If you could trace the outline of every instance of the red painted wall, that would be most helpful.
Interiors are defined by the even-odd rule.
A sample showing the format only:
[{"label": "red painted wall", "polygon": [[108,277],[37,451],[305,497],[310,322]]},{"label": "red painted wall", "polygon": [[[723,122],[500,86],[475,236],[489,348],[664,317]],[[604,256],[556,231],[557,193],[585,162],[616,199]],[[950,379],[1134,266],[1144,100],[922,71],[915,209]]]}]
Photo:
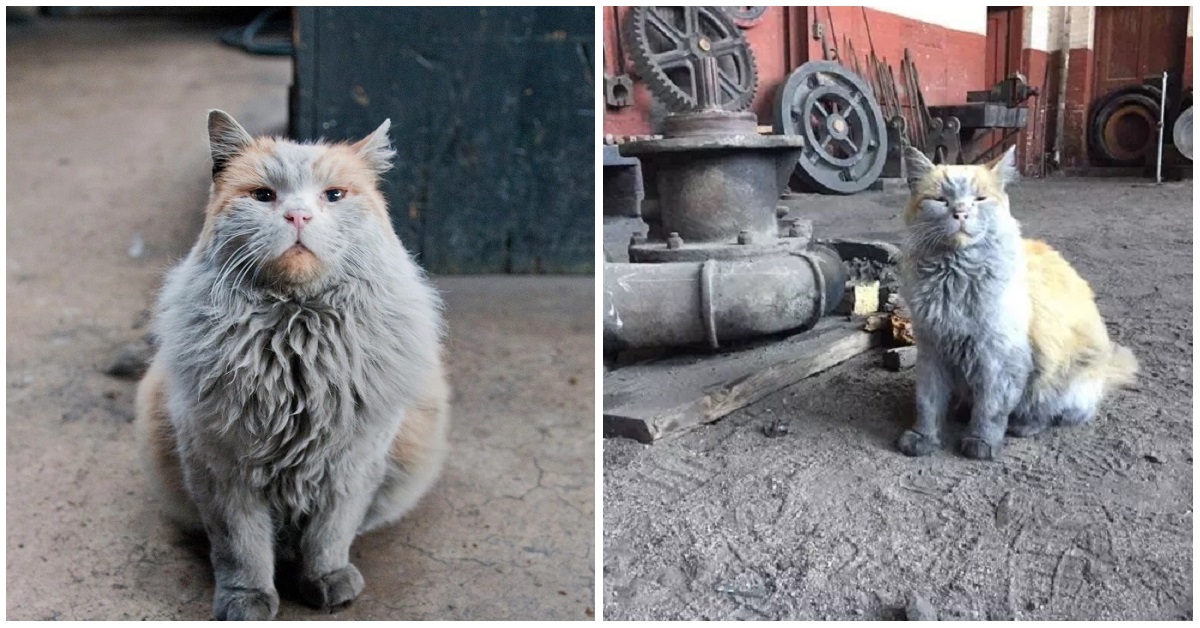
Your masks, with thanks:
[{"label": "red painted wall", "polygon": [[[889,63],[898,82],[902,80],[900,70],[905,48],[909,49],[920,77],[922,92],[928,106],[965,103],[967,91],[985,89],[986,35],[955,30],[868,8],[852,7],[817,7],[812,10],[811,19],[827,24],[826,33],[832,32],[845,65],[851,65],[843,38],[849,38],[862,69],[867,67],[873,41],[875,56]],[[820,42],[812,39],[809,31],[809,54],[811,59],[821,59],[822,50]]]},{"label": "red painted wall", "polygon": [[[764,126],[772,123],[771,108],[776,90],[795,67],[807,60],[822,58],[822,43],[812,38],[812,21],[823,23],[832,45],[848,63],[850,54],[844,40],[850,40],[865,72],[873,41],[876,56],[889,61],[898,82],[905,47],[909,48],[921,78],[922,90],[928,105],[965,103],[966,91],[985,89],[986,37],[981,34],[958,31],[871,9],[854,7],[771,7],[760,23],[744,31],[756,59],[759,81],[757,94],[752,108]],[[634,77],[634,106],[621,109],[604,108],[604,133],[618,135],[651,133],[651,98],[644,86]],[[605,71],[611,74],[618,71],[616,59],[616,35],[612,7],[605,7],[604,14]],[[622,29],[628,7],[616,7]],[[632,63],[624,70],[633,76]]]}]

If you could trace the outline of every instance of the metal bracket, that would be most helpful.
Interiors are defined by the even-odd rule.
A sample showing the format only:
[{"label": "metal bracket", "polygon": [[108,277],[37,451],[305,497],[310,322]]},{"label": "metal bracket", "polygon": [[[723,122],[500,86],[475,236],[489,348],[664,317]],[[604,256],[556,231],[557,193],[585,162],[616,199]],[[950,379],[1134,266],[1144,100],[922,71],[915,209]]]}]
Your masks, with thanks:
[{"label": "metal bracket", "polygon": [[615,108],[621,108],[633,105],[633,95],[632,97],[633,86],[632,81],[628,75],[610,76],[606,75],[604,78],[605,96],[605,102],[607,106]]}]

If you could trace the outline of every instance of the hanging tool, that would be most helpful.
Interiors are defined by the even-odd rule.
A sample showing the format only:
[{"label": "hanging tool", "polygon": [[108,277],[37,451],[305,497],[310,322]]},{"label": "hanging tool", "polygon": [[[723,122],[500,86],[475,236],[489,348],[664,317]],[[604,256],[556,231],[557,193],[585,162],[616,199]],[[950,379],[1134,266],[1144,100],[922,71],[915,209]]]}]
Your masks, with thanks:
[{"label": "hanging tool", "polygon": [[619,20],[618,8],[614,6],[612,12],[616,49],[616,64],[614,75],[604,75],[605,102],[608,107],[620,108],[631,106],[633,102],[633,83],[631,78],[626,72],[627,65],[621,40],[621,30]]},{"label": "hanging tool", "polygon": [[835,61],[837,57],[836,49],[831,46],[828,40],[828,36],[825,31],[825,25],[819,22],[814,22],[812,28],[812,33],[813,39],[820,41],[822,49],[823,60],[828,61]]}]

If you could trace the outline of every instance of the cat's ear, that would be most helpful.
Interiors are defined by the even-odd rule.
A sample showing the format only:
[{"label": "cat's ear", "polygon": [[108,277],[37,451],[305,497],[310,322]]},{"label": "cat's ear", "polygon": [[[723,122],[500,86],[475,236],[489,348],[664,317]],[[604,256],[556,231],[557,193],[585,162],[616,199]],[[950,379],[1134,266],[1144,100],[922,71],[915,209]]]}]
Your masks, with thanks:
[{"label": "cat's ear", "polygon": [[252,136],[228,114],[219,110],[210,110],[208,114],[208,127],[210,148],[213,164],[213,174],[214,178],[227,164],[230,159],[238,154],[253,141]]},{"label": "cat's ear", "polygon": [[386,119],[373,133],[351,146],[357,153],[364,157],[377,174],[381,174],[392,168],[392,160],[396,153],[392,148],[388,132],[390,128],[390,119]]},{"label": "cat's ear", "polygon": [[1002,190],[1010,183],[1016,180],[1019,175],[1016,162],[1016,147],[1015,145],[1008,148],[1003,155],[988,164],[988,165]]},{"label": "cat's ear", "polygon": [[933,170],[935,166],[924,153],[911,146],[907,146],[904,151],[904,156],[907,173],[907,180],[910,190],[916,191]]}]

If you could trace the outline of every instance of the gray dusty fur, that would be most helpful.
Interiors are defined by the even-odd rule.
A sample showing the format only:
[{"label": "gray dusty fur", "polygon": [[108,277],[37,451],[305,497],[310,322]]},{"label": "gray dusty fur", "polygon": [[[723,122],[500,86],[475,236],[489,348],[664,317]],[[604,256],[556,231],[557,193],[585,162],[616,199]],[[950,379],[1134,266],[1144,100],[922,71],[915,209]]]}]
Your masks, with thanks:
[{"label": "gray dusty fur", "polygon": [[[897,446],[908,455],[927,455],[940,445],[940,429],[954,398],[971,402],[970,422],[960,447],[965,456],[988,459],[998,455],[1011,413],[1017,408],[1035,367],[1029,337],[1029,298],[1024,280],[1025,264],[1020,227],[1007,208],[1007,198],[980,200],[969,176],[951,176],[940,187],[944,201],[924,200],[911,226],[901,262],[902,294],[911,311],[918,349],[916,425],[901,436]],[[922,154],[910,148],[906,155],[913,190],[934,167]],[[973,240],[965,246],[954,246],[949,241],[959,226],[950,213],[955,209],[969,213],[965,225]],[[997,165],[1001,180],[1006,183],[1015,176],[1014,153],[1010,150]]]},{"label": "gray dusty fur", "polygon": [[[364,587],[362,575],[349,562],[349,546],[359,530],[399,518],[434,481],[436,468],[414,473],[391,464],[387,452],[409,409],[418,402],[429,372],[440,371],[441,301],[395,235],[348,198],[305,230],[324,265],[320,279],[301,286],[281,285],[260,273],[264,262],[287,246],[280,232],[289,223],[254,208],[236,206],[217,222],[211,244],[198,243],[185,260],[169,272],[158,304],[155,331],[161,343],[158,356],[167,374],[167,405],[189,498],[198,522],[208,534],[217,587],[213,613],[220,619],[267,619],[278,611],[278,596],[274,584],[276,562],[293,568],[305,601],[321,608],[350,602]],[[320,147],[282,144],[271,180],[279,187],[281,205],[288,190],[310,191],[305,168]],[[222,167],[250,137],[230,118],[216,111],[209,118],[215,165]],[[390,157],[385,124],[364,146],[368,163],[378,172]]]}]

